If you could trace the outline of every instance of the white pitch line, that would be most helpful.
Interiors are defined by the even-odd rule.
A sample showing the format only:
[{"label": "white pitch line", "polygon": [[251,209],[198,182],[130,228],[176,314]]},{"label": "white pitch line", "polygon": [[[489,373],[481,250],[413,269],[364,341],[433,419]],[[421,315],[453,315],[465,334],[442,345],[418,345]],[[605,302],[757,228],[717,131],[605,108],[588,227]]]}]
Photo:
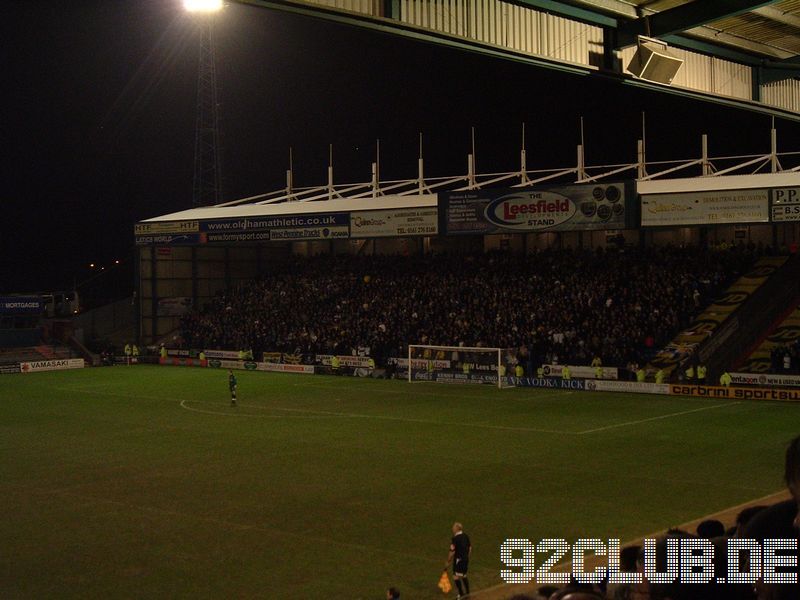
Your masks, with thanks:
[{"label": "white pitch line", "polygon": [[263,407],[276,410],[295,412],[311,413],[351,418],[364,419],[384,420],[435,425],[454,427],[468,427],[486,429],[516,431],[538,433],[548,433],[562,435],[576,435],[577,432],[524,427],[481,424],[482,423],[465,423],[419,419],[381,415],[374,415],[358,413],[350,413],[310,409],[275,407]]},{"label": "white pitch line", "polygon": [[[186,405],[187,402],[201,402],[195,401],[181,400],[180,406],[189,411],[214,415],[238,417],[253,418],[272,418],[285,419],[289,418],[302,419],[312,419],[317,418],[322,419],[341,418],[336,415],[320,414],[315,415],[311,414],[307,415],[270,415],[246,414],[231,412],[226,412],[207,410],[191,407]],[[265,410],[282,410],[280,409],[272,409],[269,407],[265,407],[250,405],[236,405],[246,408],[257,408]]]},{"label": "white pitch line", "polygon": [[[514,431],[533,433],[544,433],[560,435],[575,435],[579,432],[536,428],[492,425],[477,423],[465,423],[419,419],[381,415],[375,415],[308,409],[252,405],[241,405],[247,407],[256,407],[264,409],[291,412],[297,412],[340,417],[395,421],[454,427],[466,427],[484,429]],[[117,392],[103,392],[92,390],[78,390],[74,389],[71,391],[81,391],[89,394],[108,395],[120,397],[145,399],[177,402],[181,404],[184,409],[204,412],[199,409],[193,409],[183,406],[183,402],[217,404],[212,402],[170,397],[161,397],[137,394],[128,394]],[[255,415],[238,415],[242,416],[257,416]]]},{"label": "white pitch line", "polygon": [[737,402],[729,402],[678,412],[661,415],[654,417],[621,423],[614,424],[602,427],[576,432],[577,435],[581,435],[603,431],[612,429],[622,427],[640,424],[693,413],[729,406],[741,404],[743,402],[739,401]]}]

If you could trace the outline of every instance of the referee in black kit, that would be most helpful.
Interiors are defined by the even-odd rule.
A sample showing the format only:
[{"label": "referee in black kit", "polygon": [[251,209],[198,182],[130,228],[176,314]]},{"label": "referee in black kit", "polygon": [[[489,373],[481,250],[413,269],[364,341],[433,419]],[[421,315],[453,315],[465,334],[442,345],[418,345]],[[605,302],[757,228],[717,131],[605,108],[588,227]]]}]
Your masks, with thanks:
[{"label": "referee in black kit", "polygon": [[453,535],[447,561],[445,565],[445,570],[452,562],[453,566],[453,576],[458,592],[457,599],[470,594],[469,582],[467,576],[469,559],[472,547],[468,535],[464,533],[462,524],[457,522],[452,525]]}]

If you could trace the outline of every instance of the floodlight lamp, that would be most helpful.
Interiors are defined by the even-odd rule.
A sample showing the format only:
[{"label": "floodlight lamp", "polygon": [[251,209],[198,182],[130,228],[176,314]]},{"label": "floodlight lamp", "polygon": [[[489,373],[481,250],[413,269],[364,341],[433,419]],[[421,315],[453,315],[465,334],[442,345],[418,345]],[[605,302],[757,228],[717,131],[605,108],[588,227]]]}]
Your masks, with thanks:
[{"label": "floodlight lamp", "polygon": [[223,0],[183,0],[184,7],[188,12],[207,13],[217,12],[223,8]]}]

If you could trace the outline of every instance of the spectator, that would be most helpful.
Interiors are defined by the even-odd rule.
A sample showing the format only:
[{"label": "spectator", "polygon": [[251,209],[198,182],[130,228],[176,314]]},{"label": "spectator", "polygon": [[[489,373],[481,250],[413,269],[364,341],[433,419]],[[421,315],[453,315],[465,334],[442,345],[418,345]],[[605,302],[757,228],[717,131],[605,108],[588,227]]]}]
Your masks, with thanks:
[{"label": "spectator", "polygon": [[665,246],[634,251],[610,249],[601,254],[587,250],[543,250],[524,257],[494,253],[465,257],[461,255],[297,257],[270,264],[270,272],[263,280],[244,283],[221,294],[200,312],[193,312],[182,318],[182,335],[188,347],[223,349],[252,348],[259,357],[263,350],[313,354],[351,354],[361,347],[382,366],[389,356],[405,356],[407,343],[528,348],[524,364],[547,357],[562,364],[589,364],[596,355],[604,365],[622,367],[628,362],[645,363],[656,347],[661,347],[690,322],[696,310],[693,293],[697,290],[703,307],[752,264],[755,254],[737,246],[724,251]]}]

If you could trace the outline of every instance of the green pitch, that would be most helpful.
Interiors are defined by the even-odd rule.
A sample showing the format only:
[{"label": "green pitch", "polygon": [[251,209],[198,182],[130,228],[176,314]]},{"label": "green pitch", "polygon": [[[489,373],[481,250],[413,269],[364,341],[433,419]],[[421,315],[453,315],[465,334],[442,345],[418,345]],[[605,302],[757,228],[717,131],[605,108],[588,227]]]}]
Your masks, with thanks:
[{"label": "green pitch", "polygon": [[343,378],[239,372],[239,407],[230,408],[226,371],[138,366],[0,377],[0,594],[1,598],[118,597],[380,599],[389,585],[397,585],[408,599],[441,598],[435,586],[447,553],[452,521],[462,521],[474,544],[470,573],[473,590],[500,583],[499,546],[504,538],[590,537],[631,539],[780,490],[784,445],[800,431],[800,406],[772,403],[738,403],[684,398],[425,384]]}]

